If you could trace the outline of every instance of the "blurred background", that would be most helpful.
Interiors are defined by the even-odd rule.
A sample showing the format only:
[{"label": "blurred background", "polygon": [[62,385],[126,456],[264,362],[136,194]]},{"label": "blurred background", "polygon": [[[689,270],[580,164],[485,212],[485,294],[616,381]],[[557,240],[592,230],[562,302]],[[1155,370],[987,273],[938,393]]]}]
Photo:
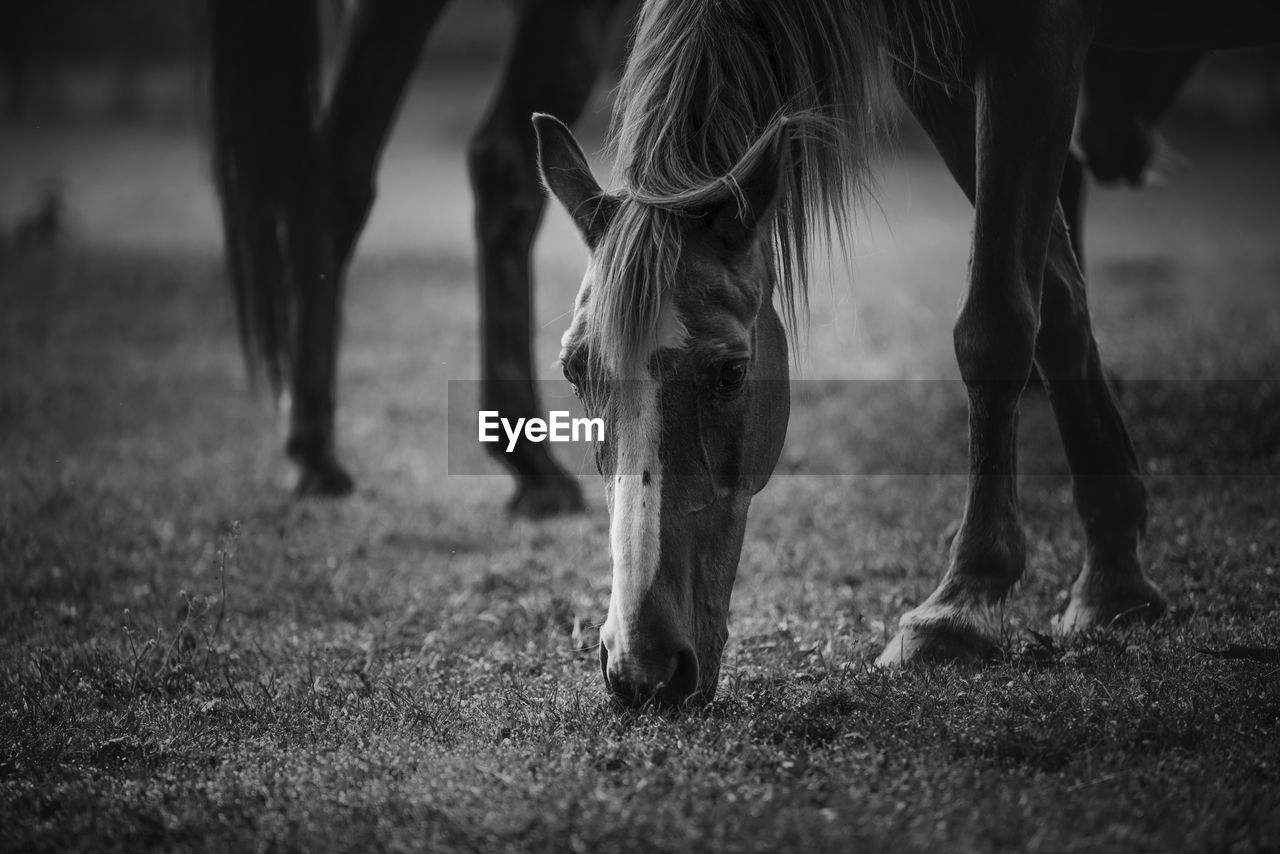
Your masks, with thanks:
[{"label": "blurred background", "polygon": [[[93,231],[97,229],[92,193],[76,186],[76,177],[94,161],[89,151],[49,150],[43,143],[51,138],[88,140],[93,134],[133,127],[147,133],[167,133],[176,144],[188,137],[200,144],[205,137],[207,108],[207,25],[204,0],[8,0],[0,10],[0,119],[9,133],[0,172],[0,238],[36,240],[65,232],[73,223]],[[465,139],[489,94],[508,45],[518,0],[468,0],[451,4],[433,33],[401,126],[400,136],[426,130],[441,139]],[[1226,129],[1230,133],[1273,133],[1280,125],[1280,49],[1266,48],[1217,55],[1202,64],[1178,97],[1165,126]],[[616,15],[598,106],[587,113],[581,132],[589,142],[600,138],[607,123],[607,95],[625,59],[629,11]],[[325,54],[337,60],[347,0],[324,0]],[[907,143],[919,143],[908,126]],[[32,134],[41,141],[28,149]],[[118,164],[103,163],[113,174]]]}]

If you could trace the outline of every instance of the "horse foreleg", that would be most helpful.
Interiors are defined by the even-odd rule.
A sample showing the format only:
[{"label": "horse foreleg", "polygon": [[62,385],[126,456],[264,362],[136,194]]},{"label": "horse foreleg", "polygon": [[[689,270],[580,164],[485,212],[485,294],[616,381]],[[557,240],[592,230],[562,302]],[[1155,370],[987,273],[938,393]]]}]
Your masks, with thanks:
[{"label": "horse foreleg", "polygon": [[1106,379],[1091,325],[1083,280],[1059,221],[1052,237],[1045,276],[1040,329],[1036,346],[1036,362],[1049,393],[1073,477],[1075,501],[1086,534],[1086,557],[1059,627],[1068,632],[1131,618],[1154,619],[1166,609],[1162,595],[1142,572],[1137,552],[1147,519],[1147,498],[1133,446]]},{"label": "horse foreleg", "polygon": [[957,362],[969,396],[969,478],[964,512],[944,578],[927,600],[901,618],[898,633],[879,657],[879,664],[985,657],[997,652],[994,611],[1024,574],[1027,547],[1018,514],[1016,443],[1019,398],[1032,370],[1046,253],[1069,144],[1086,33],[1084,22],[1070,6],[1010,5],[1000,18],[982,23],[987,54],[977,62],[973,96],[946,93],[927,81],[908,80],[904,93],[976,208],[969,285],[953,330]]},{"label": "horse foreleg", "polygon": [[[571,123],[577,119],[587,101],[597,75],[609,12],[614,4],[608,0],[529,0],[522,9],[513,46],[500,88],[469,148],[469,167],[475,199],[475,226],[478,239],[482,329],[482,406],[511,418],[541,416],[531,368],[533,315],[530,252],[545,202],[536,169],[536,143],[530,120],[533,112],[545,112]],[[563,471],[542,443],[519,443],[511,454],[494,453],[513,472],[519,484],[510,505],[513,512],[534,516],[581,510],[584,506],[578,482]]]}]

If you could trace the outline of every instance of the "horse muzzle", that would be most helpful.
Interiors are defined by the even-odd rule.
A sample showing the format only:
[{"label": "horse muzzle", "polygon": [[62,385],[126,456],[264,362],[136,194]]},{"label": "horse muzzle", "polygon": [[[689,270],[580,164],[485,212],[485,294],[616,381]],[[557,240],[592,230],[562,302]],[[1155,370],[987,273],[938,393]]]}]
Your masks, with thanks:
[{"label": "horse muzzle", "polygon": [[651,705],[666,707],[684,704],[698,695],[700,682],[698,657],[691,645],[681,643],[627,644],[607,625],[601,629],[600,658],[601,671],[610,694],[619,702],[632,707]]}]

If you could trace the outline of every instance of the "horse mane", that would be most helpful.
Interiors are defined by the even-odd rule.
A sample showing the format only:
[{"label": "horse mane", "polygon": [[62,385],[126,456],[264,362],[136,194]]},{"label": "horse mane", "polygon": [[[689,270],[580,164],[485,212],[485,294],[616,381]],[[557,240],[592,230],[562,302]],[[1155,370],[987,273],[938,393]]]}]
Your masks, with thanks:
[{"label": "horse mane", "polygon": [[778,121],[788,120],[791,168],[782,181],[780,204],[763,238],[771,244],[774,279],[788,333],[794,343],[807,310],[808,254],[815,235],[845,241],[856,195],[871,188],[867,167],[887,125],[880,110],[890,60],[903,61],[893,45],[921,45],[938,57],[954,18],[950,0],[905,0],[889,21],[883,0],[647,0],[641,11],[614,110],[611,144],[623,182],[616,219],[596,250],[597,282],[586,318],[600,360],[623,377],[643,376],[643,361],[654,341],[663,297],[674,281],[683,249],[680,222],[736,188],[731,169],[750,152],[753,156]]}]

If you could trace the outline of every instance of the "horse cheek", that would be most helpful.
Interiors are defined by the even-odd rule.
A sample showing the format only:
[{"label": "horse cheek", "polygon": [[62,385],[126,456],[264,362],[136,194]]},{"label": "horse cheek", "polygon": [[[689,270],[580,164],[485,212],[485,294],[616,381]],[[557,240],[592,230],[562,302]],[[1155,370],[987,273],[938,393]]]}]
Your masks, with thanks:
[{"label": "horse cheek", "polygon": [[767,483],[780,457],[789,421],[790,399],[787,344],[781,323],[771,306],[767,306],[757,323],[757,377],[752,379],[745,435],[749,437],[742,471],[746,488],[752,493],[759,492]]}]

